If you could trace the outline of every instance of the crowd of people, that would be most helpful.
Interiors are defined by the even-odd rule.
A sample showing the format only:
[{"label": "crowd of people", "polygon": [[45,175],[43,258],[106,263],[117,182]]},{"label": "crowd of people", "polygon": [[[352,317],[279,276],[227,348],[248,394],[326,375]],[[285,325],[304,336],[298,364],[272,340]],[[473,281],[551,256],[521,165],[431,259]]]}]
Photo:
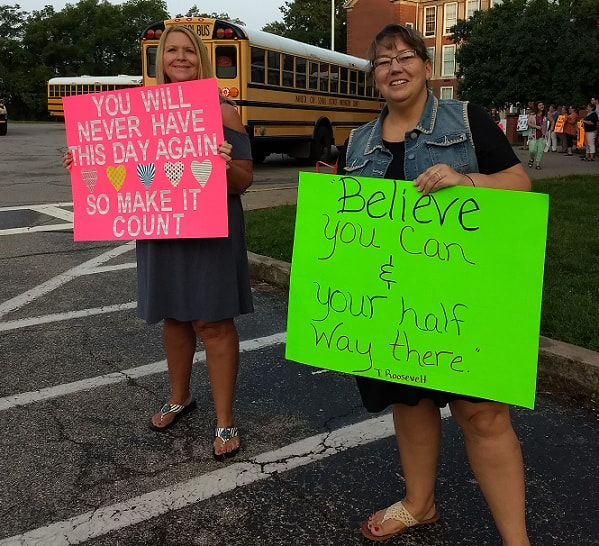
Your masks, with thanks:
[{"label": "crowd of people", "polygon": [[[584,161],[594,161],[596,152],[598,146],[599,100],[594,96],[584,108],[579,108],[573,105],[568,106],[551,104],[547,107],[542,101],[528,103],[526,110],[526,124],[518,129],[523,141],[522,149],[529,152],[528,168],[541,169],[541,161],[544,153],[551,152],[561,153],[565,156],[574,157],[574,152],[577,147],[584,148],[585,153],[580,159]],[[492,119],[497,123],[497,110],[493,107],[489,113]]]}]

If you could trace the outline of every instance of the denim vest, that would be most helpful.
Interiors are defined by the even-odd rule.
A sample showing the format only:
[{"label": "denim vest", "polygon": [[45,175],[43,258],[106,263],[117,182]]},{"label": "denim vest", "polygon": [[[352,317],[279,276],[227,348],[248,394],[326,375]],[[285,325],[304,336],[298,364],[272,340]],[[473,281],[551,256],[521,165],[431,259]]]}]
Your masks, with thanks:
[{"label": "denim vest", "polygon": [[[413,180],[426,169],[436,164],[444,163],[449,165],[459,173],[467,173],[478,172],[478,165],[467,113],[467,102],[452,100],[437,100],[429,90],[424,111],[416,127],[405,135],[404,171],[406,180]],[[384,145],[382,139],[382,122],[388,111],[386,105],[379,117],[364,125],[353,130],[350,135],[347,147],[345,172],[354,176],[383,178],[392,159],[392,154]]]}]

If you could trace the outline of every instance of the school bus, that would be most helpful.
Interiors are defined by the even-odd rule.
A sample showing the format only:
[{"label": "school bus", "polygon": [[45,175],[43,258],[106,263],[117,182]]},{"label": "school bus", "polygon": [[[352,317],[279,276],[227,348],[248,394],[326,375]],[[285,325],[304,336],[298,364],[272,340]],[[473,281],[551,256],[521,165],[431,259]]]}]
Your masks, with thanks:
[{"label": "school bus", "polygon": [[252,30],[227,21],[195,17],[183,17],[154,23],[144,30],[141,43],[143,85],[151,85],[156,83],[156,53],[159,39],[166,26],[175,25],[188,27],[200,36],[207,48],[222,94],[234,101],[251,140],[254,162],[260,162],[271,153],[284,153],[312,164],[330,160],[331,145],[342,146],[352,129],[370,121],[380,113],[383,102],[368,78],[369,64],[367,60],[317,47],[261,31]]},{"label": "school bus", "polygon": [[142,83],[142,76],[119,75],[115,76],[95,76],[83,75],[85,76],[61,77],[51,78],[48,82],[47,89],[49,114],[54,117],[64,117],[62,98],[67,96],[116,90],[131,87],[140,86]]}]

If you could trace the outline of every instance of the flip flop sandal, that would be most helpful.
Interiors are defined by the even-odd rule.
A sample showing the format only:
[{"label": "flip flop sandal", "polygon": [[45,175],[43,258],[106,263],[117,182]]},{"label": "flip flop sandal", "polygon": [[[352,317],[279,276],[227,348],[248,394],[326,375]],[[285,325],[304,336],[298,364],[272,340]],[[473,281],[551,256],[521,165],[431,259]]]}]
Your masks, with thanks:
[{"label": "flip flop sandal", "polygon": [[537,170],[541,170],[541,166],[539,165],[538,165],[534,168]]},{"label": "flip flop sandal", "polygon": [[185,405],[165,403],[160,410],[160,420],[162,421],[165,416],[172,413],[174,417],[171,422],[163,426],[156,426],[151,419],[149,424],[151,429],[158,432],[164,431],[170,428],[183,416],[196,409],[197,405],[196,401],[193,400],[185,406]]},{"label": "flip flop sandal", "polygon": [[532,160],[531,159],[528,163],[528,167],[531,168],[533,167],[534,161]]},{"label": "flip flop sandal", "polygon": [[411,527],[433,524],[438,521],[440,517],[439,513],[435,509],[435,514],[427,520],[419,521],[414,518],[403,505],[401,501],[392,505],[386,510],[382,520],[381,525],[387,520],[392,519],[401,522],[405,527],[395,532],[382,535],[374,535],[368,527],[368,520],[362,522],[360,530],[365,537],[374,541],[383,541],[402,533]]},{"label": "flip flop sandal", "polygon": [[[215,438],[219,438],[225,445],[227,441],[239,436],[238,429],[235,425],[230,427],[217,427],[215,430]],[[223,454],[217,454],[214,448],[212,452],[214,460],[221,462],[236,456],[239,451],[240,447],[238,446],[237,448],[231,451],[222,453]]]}]

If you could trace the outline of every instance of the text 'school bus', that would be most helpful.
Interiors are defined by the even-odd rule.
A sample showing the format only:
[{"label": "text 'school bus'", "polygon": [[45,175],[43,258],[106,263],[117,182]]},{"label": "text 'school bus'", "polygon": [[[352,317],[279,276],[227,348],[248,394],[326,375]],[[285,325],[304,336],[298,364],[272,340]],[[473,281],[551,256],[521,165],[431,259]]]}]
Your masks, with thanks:
[{"label": "text 'school bus'", "polygon": [[158,41],[166,26],[176,25],[188,27],[200,36],[208,50],[221,92],[234,101],[251,140],[254,162],[260,162],[271,153],[284,153],[312,164],[330,159],[331,144],[341,147],[352,129],[372,120],[380,113],[383,102],[368,78],[369,64],[367,60],[317,47],[261,31],[252,30],[226,21],[195,17],[185,17],[153,23],[142,34],[142,73],[144,86],[154,84],[156,80],[156,56]]},{"label": "text 'school bus'", "polygon": [[50,115],[56,117],[64,117],[62,97],[115,90],[142,85],[142,76],[136,76],[123,75],[113,76],[85,76],[61,77],[57,77],[53,78],[48,81],[48,110]]}]

